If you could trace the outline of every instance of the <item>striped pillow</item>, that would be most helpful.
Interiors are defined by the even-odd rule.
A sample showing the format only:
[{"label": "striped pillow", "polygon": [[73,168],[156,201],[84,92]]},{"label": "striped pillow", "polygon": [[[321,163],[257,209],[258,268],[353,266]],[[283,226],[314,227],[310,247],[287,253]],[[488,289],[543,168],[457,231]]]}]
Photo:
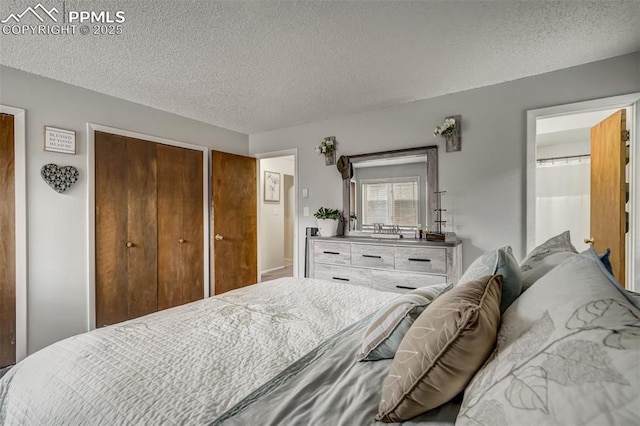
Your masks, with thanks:
[{"label": "striped pillow", "polygon": [[433,300],[453,287],[453,283],[444,283],[431,286],[418,288],[400,296],[378,311],[365,333],[361,349],[356,358],[360,361],[370,361],[393,358],[402,339],[415,320]]}]

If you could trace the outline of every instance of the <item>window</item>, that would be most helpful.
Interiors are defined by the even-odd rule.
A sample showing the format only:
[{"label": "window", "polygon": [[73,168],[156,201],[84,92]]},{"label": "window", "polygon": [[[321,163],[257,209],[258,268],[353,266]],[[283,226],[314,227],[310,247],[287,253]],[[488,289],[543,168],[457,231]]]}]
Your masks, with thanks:
[{"label": "window", "polygon": [[362,225],[367,226],[375,223],[394,224],[403,227],[415,227],[419,221],[419,177],[404,178],[379,180],[361,180],[362,206]]}]

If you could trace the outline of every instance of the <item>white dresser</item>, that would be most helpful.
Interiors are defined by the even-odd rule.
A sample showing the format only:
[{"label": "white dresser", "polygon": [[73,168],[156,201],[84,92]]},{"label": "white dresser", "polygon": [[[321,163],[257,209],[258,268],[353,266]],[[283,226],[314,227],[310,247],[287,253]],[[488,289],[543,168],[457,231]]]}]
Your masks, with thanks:
[{"label": "white dresser", "polygon": [[460,241],[452,243],[429,242],[422,240],[403,239],[397,240],[379,240],[363,237],[310,237],[308,247],[309,277],[365,286],[386,291],[406,292],[414,288],[448,282],[456,282],[462,274],[462,246]]}]

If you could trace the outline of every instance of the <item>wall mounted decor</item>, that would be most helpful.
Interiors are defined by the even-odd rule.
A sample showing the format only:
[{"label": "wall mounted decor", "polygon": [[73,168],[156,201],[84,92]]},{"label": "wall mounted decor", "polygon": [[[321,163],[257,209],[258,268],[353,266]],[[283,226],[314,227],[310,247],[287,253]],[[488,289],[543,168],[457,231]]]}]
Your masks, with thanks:
[{"label": "wall mounted decor", "polygon": [[75,131],[61,129],[49,126],[45,126],[44,145],[44,150],[47,151],[71,154],[76,154],[76,137]]},{"label": "wall mounted decor", "polygon": [[334,136],[329,137],[325,137],[321,143],[315,147],[316,152],[321,155],[325,156],[325,165],[329,166],[330,165],[336,165],[336,141]]},{"label": "wall mounted decor", "polygon": [[446,117],[442,125],[436,126],[433,132],[434,137],[441,136],[445,139],[446,145],[446,152],[452,152],[461,151],[461,135],[460,131],[461,123],[461,115],[452,116]]},{"label": "wall mounted decor", "polygon": [[79,179],[79,172],[74,166],[58,166],[55,164],[46,164],[41,169],[41,175],[44,181],[54,190],[59,193],[63,193],[74,185]]},{"label": "wall mounted decor", "polygon": [[264,201],[275,202],[280,202],[280,173],[265,171],[264,176]]}]

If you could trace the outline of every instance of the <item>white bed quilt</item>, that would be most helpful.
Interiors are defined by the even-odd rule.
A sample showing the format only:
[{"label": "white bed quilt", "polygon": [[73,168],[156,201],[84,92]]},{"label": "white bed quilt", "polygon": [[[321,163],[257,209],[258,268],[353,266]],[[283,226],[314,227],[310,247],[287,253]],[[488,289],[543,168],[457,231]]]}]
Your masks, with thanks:
[{"label": "white bed quilt", "polygon": [[352,285],[327,282],[322,280],[285,278],[252,286],[73,337],[52,345],[26,358],[0,380],[0,424],[203,424],[208,423],[327,338],[382,306],[397,295]]}]

